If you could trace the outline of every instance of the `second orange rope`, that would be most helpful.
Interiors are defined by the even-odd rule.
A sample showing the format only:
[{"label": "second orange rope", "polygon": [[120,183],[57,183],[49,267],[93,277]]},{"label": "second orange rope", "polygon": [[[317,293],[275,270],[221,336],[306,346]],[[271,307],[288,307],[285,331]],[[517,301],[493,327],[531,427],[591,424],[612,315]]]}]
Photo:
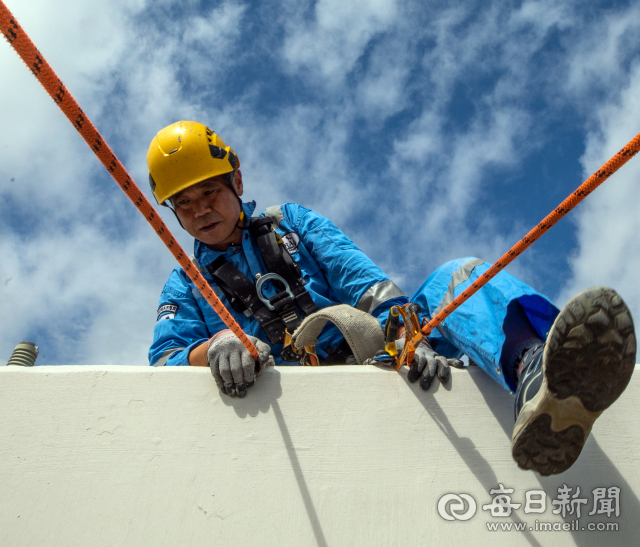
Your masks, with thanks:
[{"label": "second orange rope", "polygon": [[471,285],[435,316],[421,330],[426,337],[452,313],[525,250],[531,245],[592,192],[635,155],[640,151],[640,132],[631,141],[590,177],[534,228],[508,251]]}]

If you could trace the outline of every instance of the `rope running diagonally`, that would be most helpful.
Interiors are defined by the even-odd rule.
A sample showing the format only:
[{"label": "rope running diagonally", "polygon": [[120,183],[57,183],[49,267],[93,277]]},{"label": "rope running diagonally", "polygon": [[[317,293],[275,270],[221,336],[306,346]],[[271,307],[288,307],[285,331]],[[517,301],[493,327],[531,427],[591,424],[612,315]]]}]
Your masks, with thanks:
[{"label": "rope running diagonally", "polygon": [[0,0],[0,29],[8,41],[72,124],[76,128],[107,170],[153,228],[208,302],[224,322],[240,340],[257,362],[259,353],[194,265],[154,208],[144,195],[89,119],[8,9],[2,0]]},{"label": "rope running diagonally", "polygon": [[[0,29],[28,67],[83,137],[106,168],[151,225],[210,304],[257,360],[258,356],[255,348],[194,266],[152,206],[144,196],[104,140],[9,11],[4,2],[0,0]],[[596,188],[606,180],[640,150],[640,133],[622,149],[506,253],[470,286],[424,326],[422,332],[427,335],[468,299],[553,226]]]},{"label": "rope running diagonally", "polygon": [[452,313],[518,256],[546,232],[594,190],[640,151],[640,132],[632,140],[580,186],[523,238],[508,251],[471,285],[428,322],[422,329],[423,334],[427,336]]}]

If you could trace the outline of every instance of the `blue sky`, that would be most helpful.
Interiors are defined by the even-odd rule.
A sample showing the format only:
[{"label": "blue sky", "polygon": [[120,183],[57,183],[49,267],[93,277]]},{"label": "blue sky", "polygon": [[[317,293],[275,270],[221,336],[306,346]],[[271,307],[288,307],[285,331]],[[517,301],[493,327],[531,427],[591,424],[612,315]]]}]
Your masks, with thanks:
[{"label": "blue sky", "polygon": [[[201,120],[220,134],[240,156],[247,195],[257,201],[259,209],[287,201],[299,202],[331,218],[408,293],[414,291],[437,265],[459,256],[478,256],[493,262],[640,130],[640,5],[629,2],[420,2],[394,0],[237,2],[71,0],[62,14],[55,1],[5,2],[149,197],[145,158],[149,142],[160,128],[181,119]],[[22,339],[34,340],[42,348],[38,364],[145,364],[160,291],[174,264],[170,255],[7,44],[0,45],[0,113],[4,130],[0,138],[0,310],[5,320],[0,331],[0,365]],[[561,305],[578,291],[599,283],[617,288],[638,318],[640,311],[638,215],[640,160],[633,160],[508,268]],[[188,251],[193,244],[170,215],[162,214]]]}]

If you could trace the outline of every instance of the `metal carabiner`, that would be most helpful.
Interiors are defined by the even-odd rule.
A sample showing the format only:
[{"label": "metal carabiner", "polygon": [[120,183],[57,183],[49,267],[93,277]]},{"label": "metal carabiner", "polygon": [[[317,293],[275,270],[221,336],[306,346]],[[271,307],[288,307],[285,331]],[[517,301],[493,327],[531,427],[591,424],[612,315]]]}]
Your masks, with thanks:
[{"label": "metal carabiner", "polygon": [[271,303],[262,293],[262,285],[265,281],[270,280],[277,280],[284,284],[286,293],[288,294],[293,301],[295,301],[295,298],[291,290],[289,285],[282,277],[277,274],[273,273],[268,273],[268,274],[261,276],[256,283],[257,294],[260,300],[266,305],[269,310],[274,311],[275,307]]}]

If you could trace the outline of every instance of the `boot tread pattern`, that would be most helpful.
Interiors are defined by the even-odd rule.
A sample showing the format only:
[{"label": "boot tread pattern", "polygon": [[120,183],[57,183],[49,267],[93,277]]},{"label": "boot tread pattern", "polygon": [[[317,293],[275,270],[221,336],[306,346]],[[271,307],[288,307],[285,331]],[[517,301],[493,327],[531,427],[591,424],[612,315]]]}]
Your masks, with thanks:
[{"label": "boot tread pattern", "polygon": [[[548,352],[545,371],[550,391],[562,400],[572,395],[579,397],[585,408],[592,412],[599,412],[609,407],[622,393],[630,380],[635,364],[636,343],[633,323],[630,312],[620,297],[610,288],[594,287],[577,295],[568,310],[561,314],[564,329],[552,329],[550,335],[553,339]],[[602,293],[594,298],[598,292]]]},{"label": "boot tread pattern", "polygon": [[515,460],[521,469],[531,469],[545,476],[562,472],[569,468],[579,456],[585,441],[583,429],[579,426],[575,425],[560,432],[554,432],[551,428],[551,417],[547,414],[543,414],[533,420],[526,428],[527,435],[521,435],[514,446],[512,453]]},{"label": "boot tread pattern", "polygon": [[[552,326],[545,348],[543,359],[547,393],[559,401],[575,395],[586,410],[597,414],[609,407],[622,393],[630,381],[635,366],[636,350],[636,339],[632,317],[626,305],[613,289],[602,287],[593,287],[575,296],[562,311]],[[534,470],[543,475],[561,473],[570,467],[579,456],[590,430],[585,431],[581,425],[572,425],[558,432],[552,429],[552,416],[547,412],[552,406],[545,406],[520,417],[524,422],[512,445],[512,455],[521,468]]]}]

